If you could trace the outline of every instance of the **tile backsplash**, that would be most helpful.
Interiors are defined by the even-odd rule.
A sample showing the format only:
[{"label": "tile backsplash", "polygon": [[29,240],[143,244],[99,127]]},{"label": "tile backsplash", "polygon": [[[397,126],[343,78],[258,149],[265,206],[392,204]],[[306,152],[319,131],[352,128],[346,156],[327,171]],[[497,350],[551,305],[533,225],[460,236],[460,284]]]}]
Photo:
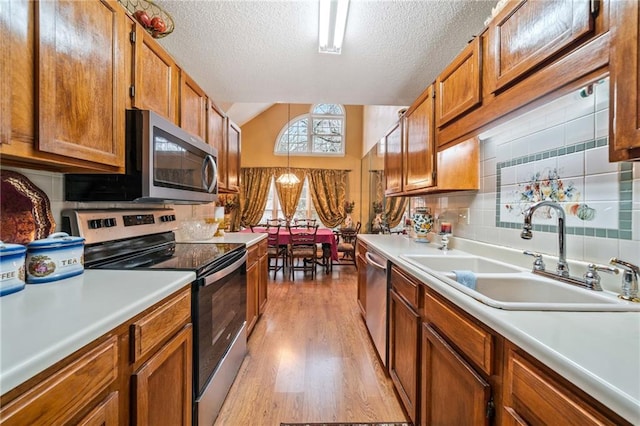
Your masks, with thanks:
[{"label": "tile backsplash", "polygon": [[567,258],[579,261],[607,264],[611,257],[619,257],[636,264],[640,263],[640,163],[608,163],[609,81],[606,79],[590,87],[569,94],[488,131],[480,136],[480,190],[476,192],[451,193],[424,197],[424,201],[436,215],[453,223],[453,235],[471,240],[523,250],[533,250],[556,257],[558,241],[556,229],[557,217],[554,211],[539,209],[533,220],[533,240],[523,240],[520,236],[523,220],[522,210],[532,203],[544,198],[559,202],[564,209],[567,219]]}]

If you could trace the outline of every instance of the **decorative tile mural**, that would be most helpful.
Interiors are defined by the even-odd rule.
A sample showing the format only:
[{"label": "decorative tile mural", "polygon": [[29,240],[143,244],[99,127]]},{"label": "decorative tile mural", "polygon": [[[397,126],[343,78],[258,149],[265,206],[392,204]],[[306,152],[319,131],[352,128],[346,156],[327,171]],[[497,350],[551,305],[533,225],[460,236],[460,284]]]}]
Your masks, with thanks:
[{"label": "decorative tile mural", "polygon": [[[547,200],[558,202],[563,208],[565,213],[567,234],[624,239],[630,240],[632,236],[632,186],[633,180],[631,163],[621,163],[617,171],[606,170],[600,173],[585,174],[585,164],[589,159],[603,154],[608,144],[607,138],[598,139],[547,150],[496,163],[496,227],[520,229],[523,223],[523,213],[529,206],[538,201]],[[556,212],[546,206],[534,212],[533,231],[556,232],[557,224]]]}]

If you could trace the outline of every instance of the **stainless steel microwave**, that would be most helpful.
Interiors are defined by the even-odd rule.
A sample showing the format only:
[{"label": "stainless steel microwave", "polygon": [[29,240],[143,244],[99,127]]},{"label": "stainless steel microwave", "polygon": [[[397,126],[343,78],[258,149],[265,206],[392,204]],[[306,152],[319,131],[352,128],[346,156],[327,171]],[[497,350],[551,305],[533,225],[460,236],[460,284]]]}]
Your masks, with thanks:
[{"label": "stainless steel microwave", "polygon": [[126,121],[126,157],[124,174],[65,174],[65,200],[70,201],[115,201],[193,203],[207,203],[217,200],[217,150],[154,112],[147,110],[127,110]]}]

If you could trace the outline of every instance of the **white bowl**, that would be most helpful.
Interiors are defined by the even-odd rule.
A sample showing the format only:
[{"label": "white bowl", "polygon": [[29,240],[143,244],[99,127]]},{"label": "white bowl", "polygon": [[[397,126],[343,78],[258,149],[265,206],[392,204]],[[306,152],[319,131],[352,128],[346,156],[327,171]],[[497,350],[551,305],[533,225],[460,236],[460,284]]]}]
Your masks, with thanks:
[{"label": "white bowl", "polygon": [[187,220],[182,222],[181,227],[181,232],[184,238],[188,240],[207,240],[213,238],[218,228],[219,223],[208,223],[203,220]]}]

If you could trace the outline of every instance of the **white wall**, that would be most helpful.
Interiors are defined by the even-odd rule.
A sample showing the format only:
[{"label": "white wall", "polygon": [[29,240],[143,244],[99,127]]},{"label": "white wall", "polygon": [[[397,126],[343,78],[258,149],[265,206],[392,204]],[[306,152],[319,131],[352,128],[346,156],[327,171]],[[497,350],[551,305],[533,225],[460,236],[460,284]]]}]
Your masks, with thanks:
[{"label": "white wall", "polygon": [[406,108],[402,106],[364,106],[363,115],[363,148],[362,152],[364,156],[386,133],[398,120],[398,110]]}]

